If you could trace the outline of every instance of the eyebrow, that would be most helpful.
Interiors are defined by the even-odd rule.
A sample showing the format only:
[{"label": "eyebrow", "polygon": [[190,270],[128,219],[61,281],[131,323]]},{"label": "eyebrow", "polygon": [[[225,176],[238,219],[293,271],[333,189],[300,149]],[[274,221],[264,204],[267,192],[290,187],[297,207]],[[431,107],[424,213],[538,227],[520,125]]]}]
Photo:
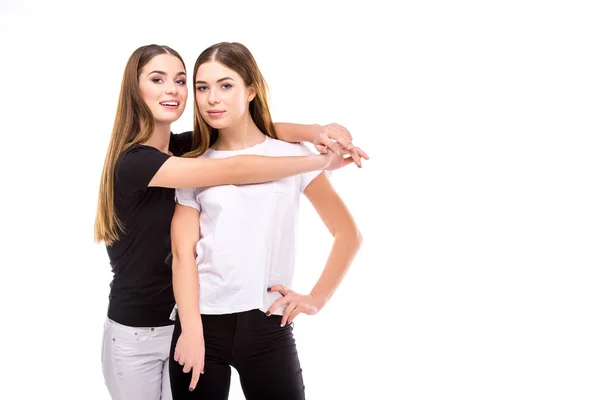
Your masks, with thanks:
[{"label": "eyebrow", "polygon": [[[229,77],[225,77],[223,78],[222,78],[218,80],[217,79],[217,83],[227,80],[234,80],[234,79]],[[196,80],[195,84],[207,84],[207,82],[203,81],[199,81],[201,80],[197,81]]]},{"label": "eyebrow", "polygon": [[[155,73],[163,75],[167,75],[167,73],[163,71],[157,70],[153,70],[155,71],[151,71],[148,75]],[[176,76],[184,75],[185,77],[186,73],[182,71],[178,73],[177,72]]]}]

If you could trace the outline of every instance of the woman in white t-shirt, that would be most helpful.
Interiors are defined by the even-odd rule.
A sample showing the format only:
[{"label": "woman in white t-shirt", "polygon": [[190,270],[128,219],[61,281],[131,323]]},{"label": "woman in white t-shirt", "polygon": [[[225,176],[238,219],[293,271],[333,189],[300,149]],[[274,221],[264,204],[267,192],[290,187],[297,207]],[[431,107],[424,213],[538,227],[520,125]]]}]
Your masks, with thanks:
[{"label": "woman in white t-shirt", "polygon": [[[173,261],[173,284],[177,306],[172,316],[175,326],[171,347],[170,371],[171,387],[174,399],[227,399],[232,365],[238,372],[246,399],[304,399],[304,386],[300,364],[290,324],[299,313],[316,314],[334,293],[360,246],[361,237],[351,215],[323,172],[317,171],[260,184],[230,185],[176,190],[177,203],[171,226]],[[288,143],[277,139],[267,103],[265,82],[250,51],[240,43],[219,43],[208,48],[198,57],[194,69],[195,125],[192,151],[184,156],[217,159],[239,155],[294,156],[312,154],[304,145]],[[294,270],[297,215],[301,193],[306,195],[335,239],[323,272],[309,295],[303,295],[290,290]],[[345,158],[345,165],[353,161]]]}]

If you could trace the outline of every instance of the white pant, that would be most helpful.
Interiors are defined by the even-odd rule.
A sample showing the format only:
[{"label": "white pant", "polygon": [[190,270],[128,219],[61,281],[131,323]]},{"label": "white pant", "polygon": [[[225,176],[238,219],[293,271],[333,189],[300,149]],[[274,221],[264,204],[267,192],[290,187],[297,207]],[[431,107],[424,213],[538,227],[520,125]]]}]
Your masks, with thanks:
[{"label": "white pant", "polygon": [[169,361],[170,347],[173,331],[173,325],[169,326],[150,328],[141,328],[129,327],[115,322],[107,318],[105,322],[102,350],[102,364],[105,383],[113,400],[172,400],[169,378]]}]

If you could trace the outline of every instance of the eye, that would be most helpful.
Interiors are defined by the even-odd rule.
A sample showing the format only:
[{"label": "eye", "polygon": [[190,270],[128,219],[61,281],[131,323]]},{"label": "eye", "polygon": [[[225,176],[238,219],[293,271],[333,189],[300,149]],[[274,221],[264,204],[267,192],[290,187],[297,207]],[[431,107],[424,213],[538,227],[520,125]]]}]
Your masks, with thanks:
[{"label": "eye", "polygon": [[208,90],[208,87],[206,86],[199,86],[195,89],[197,89],[197,91],[202,91],[200,92]]},{"label": "eye", "polygon": [[180,85],[185,85],[186,83],[186,81],[182,79],[178,80],[176,80],[176,83]]},{"label": "eye", "polygon": [[152,82],[157,83],[161,83],[164,81],[160,78],[152,78]]},{"label": "eye", "polygon": [[221,87],[224,89],[229,89],[233,86],[231,84],[227,83],[223,84]]}]

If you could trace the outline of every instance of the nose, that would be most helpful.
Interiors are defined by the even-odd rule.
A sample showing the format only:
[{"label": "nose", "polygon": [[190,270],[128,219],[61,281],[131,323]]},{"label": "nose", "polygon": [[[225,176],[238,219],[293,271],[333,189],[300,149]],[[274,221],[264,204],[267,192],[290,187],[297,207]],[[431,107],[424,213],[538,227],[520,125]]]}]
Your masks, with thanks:
[{"label": "nose", "polygon": [[174,95],[178,93],[178,88],[176,83],[174,82],[166,82],[165,85],[165,94],[172,95]]},{"label": "nose", "polygon": [[208,96],[208,101],[211,105],[220,103],[220,99],[219,99],[217,91],[213,90],[210,90]]}]

